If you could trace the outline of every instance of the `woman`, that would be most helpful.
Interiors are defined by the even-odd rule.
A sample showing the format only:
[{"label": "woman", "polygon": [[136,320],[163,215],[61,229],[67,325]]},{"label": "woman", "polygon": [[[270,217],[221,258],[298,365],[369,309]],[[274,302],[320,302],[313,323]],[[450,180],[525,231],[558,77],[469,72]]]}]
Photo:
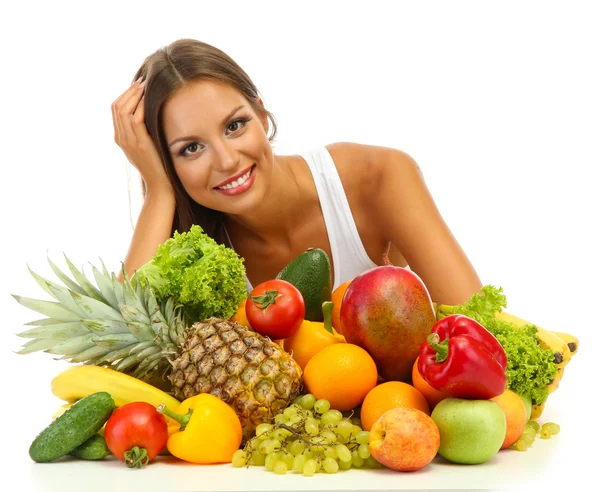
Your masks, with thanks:
[{"label": "woman", "polygon": [[417,164],[406,153],[390,148],[341,142],[295,155],[274,155],[271,144],[276,134],[276,124],[249,77],[229,56],[212,46],[195,40],[183,39],[157,51],[146,59],[135,76],[136,81],[112,105],[116,141],[143,179],[144,201],[125,261],[125,268],[130,275],[153,256],[158,246],[169,238],[174,230],[185,231],[197,222],[215,239],[232,247],[245,259],[249,288],[275,276],[289,261],[308,248],[322,248],[332,258],[333,288],[370,268],[383,264],[386,252],[393,265],[410,267],[425,283],[434,301],[447,304],[463,303],[483,286],[469,260],[446,225],[429,193]]}]

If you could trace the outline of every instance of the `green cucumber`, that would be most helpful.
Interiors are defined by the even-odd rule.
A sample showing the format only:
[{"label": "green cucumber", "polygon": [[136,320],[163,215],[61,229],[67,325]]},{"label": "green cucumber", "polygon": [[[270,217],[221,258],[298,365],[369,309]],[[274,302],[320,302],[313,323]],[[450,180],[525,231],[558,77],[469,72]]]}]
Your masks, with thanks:
[{"label": "green cucumber", "polygon": [[89,395],[77,401],[43,430],[34,440],[29,449],[29,455],[36,462],[50,462],[68,454],[89,439],[101,429],[116,407],[114,400],[108,392],[98,392]]},{"label": "green cucumber", "polygon": [[112,454],[109,449],[103,436],[99,434],[95,434],[85,442],[69,452],[70,455],[87,460],[100,460]]}]

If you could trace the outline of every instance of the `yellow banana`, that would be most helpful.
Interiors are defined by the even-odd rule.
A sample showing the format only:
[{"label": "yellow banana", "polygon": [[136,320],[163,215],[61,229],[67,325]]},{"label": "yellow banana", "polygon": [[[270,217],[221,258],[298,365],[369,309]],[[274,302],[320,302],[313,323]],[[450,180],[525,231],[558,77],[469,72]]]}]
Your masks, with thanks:
[{"label": "yellow banana", "polygon": [[540,344],[543,348],[552,350],[554,354],[554,362],[558,368],[564,368],[570,362],[572,354],[566,342],[552,332],[536,325],[538,331],[537,332]]},{"label": "yellow banana", "polygon": [[176,411],[181,403],[172,396],[157,388],[136,378],[105,367],[89,365],[76,365],[68,368],[53,378],[51,385],[53,394],[64,401],[73,402],[96,392],[105,391],[111,394],[117,406],[121,406],[128,403],[142,401],[157,406],[163,403],[171,410]]},{"label": "yellow banana", "polygon": [[561,380],[564,373],[564,367],[559,367],[551,383],[549,383],[546,387],[548,391],[548,394],[550,394],[557,390]]},{"label": "yellow banana", "polygon": [[558,332],[554,331],[553,333],[565,341],[567,344],[572,356],[576,354],[579,348],[579,342],[578,338],[568,333],[562,332]]},{"label": "yellow banana", "polygon": [[516,328],[529,324],[535,325],[537,329],[537,333],[540,345],[542,348],[552,350],[554,354],[554,362],[558,368],[563,368],[567,365],[571,358],[572,353],[565,341],[557,335],[550,331],[540,327],[534,323],[530,322],[504,311],[502,311],[495,314],[496,318],[513,324]]},{"label": "yellow banana", "polygon": [[536,404],[532,406],[532,410],[530,418],[530,420],[536,420],[540,417],[544,410],[545,404],[547,402],[544,402],[540,404]]}]

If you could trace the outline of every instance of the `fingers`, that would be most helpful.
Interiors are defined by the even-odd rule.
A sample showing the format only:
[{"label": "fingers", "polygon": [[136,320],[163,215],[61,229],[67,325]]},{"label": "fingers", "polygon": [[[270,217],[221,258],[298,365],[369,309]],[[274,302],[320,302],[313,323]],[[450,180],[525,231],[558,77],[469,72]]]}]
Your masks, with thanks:
[{"label": "fingers", "polygon": [[144,83],[139,80],[131,85],[111,106],[116,143],[121,146],[125,145],[135,137],[132,127],[132,117],[141,99],[143,92]]},{"label": "fingers", "polygon": [[144,137],[148,138],[148,133],[145,124],[145,120],[144,95],[142,95],[134,111],[132,118],[132,129],[138,141]]}]

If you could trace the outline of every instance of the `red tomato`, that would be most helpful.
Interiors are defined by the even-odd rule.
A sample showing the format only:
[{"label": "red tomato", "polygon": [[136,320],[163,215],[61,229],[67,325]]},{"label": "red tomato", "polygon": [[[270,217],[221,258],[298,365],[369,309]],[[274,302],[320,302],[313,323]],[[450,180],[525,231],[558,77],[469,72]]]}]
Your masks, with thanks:
[{"label": "red tomato", "polygon": [[106,423],[104,434],[107,446],[113,455],[125,462],[127,466],[140,468],[144,466],[162,451],[168,439],[168,427],[164,415],[160,414],[153,405],[145,402],[135,402],[121,406],[114,411]]},{"label": "red tomato", "polygon": [[247,300],[245,309],[247,318],[250,324],[255,331],[274,340],[286,338],[296,333],[305,318],[305,303],[301,293],[292,283],[282,280],[268,280],[255,287]]}]

